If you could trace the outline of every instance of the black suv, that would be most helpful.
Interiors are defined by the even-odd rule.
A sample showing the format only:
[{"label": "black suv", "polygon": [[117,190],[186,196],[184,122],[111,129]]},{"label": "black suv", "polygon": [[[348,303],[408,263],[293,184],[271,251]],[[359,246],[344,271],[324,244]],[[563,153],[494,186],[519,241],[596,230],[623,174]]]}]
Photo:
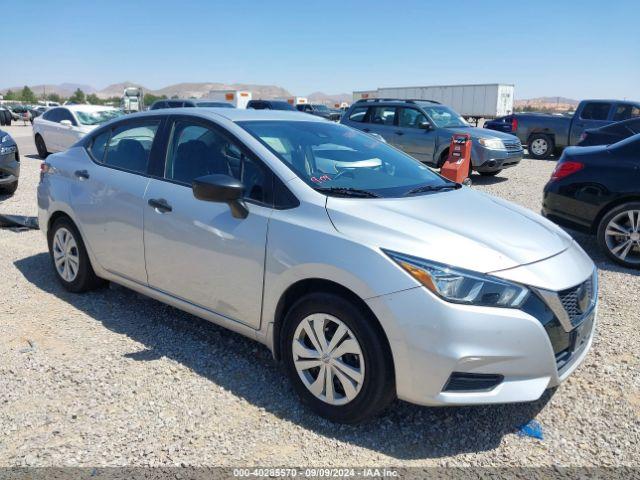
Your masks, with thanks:
[{"label": "black suv", "polygon": [[335,121],[339,121],[341,116],[340,114],[329,109],[326,105],[318,104],[298,104],[296,106],[297,110],[303,112],[325,118],[329,120]]}]

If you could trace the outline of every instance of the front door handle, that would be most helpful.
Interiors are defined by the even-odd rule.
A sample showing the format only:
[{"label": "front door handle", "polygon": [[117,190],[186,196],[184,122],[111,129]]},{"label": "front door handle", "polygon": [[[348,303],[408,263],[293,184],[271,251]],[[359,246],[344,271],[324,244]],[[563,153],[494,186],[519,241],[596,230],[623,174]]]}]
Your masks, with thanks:
[{"label": "front door handle", "polygon": [[371,130],[367,128],[364,128],[363,131],[369,133]]},{"label": "front door handle", "polygon": [[404,132],[400,131],[396,131],[395,133],[400,136],[404,135]]},{"label": "front door handle", "polygon": [[172,208],[165,199],[159,198],[161,199],[149,199],[148,201],[148,205],[150,206],[160,213],[167,213],[172,211]]},{"label": "front door handle", "polygon": [[90,176],[87,170],[76,170],[74,173],[77,178],[82,179],[88,179]]}]

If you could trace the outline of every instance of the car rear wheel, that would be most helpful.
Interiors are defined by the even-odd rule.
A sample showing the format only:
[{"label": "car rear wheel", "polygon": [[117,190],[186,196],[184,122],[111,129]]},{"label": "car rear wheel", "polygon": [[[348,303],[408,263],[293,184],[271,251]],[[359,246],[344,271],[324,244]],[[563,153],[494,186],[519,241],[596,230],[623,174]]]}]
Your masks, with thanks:
[{"label": "car rear wheel", "polygon": [[39,157],[43,159],[47,157],[49,154],[46,147],[44,140],[40,134],[36,134],[35,138],[35,142],[37,150]]},{"label": "car rear wheel", "polygon": [[343,423],[358,423],[379,414],[395,397],[393,366],[386,341],[372,319],[349,300],[334,294],[317,293],[305,296],[292,307],[286,316],[281,345],[285,366],[290,379],[301,400],[320,415],[332,421]]},{"label": "car rear wheel", "polygon": [[626,267],[640,269],[640,202],[630,202],[618,206],[614,208],[603,217],[598,227],[597,239],[599,245],[609,257],[615,262]]},{"label": "car rear wheel", "polygon": [[64,288],[74,293],[78,293],[98,288],[107,282],[97,277],[92,267],[82,239],[77,229],[71,220],[65,217],[61,217],[55,221],[48,234],[49,251],[53,266],[57,276]]},{"label": "car rear wheel", "polygon": [[18,187],[18,179],[13,182],[2,186],[0,186],[0,193],[7,194],[11,195],[15,193]]},{"label": "car rear wheel", "polygon": [[531,156],[536,159],[546,159],[552,154],[554,150],[554,146],[553,141],[548,135],[542,134],[534,134],[529,138],[528,147],[528,151]]}]

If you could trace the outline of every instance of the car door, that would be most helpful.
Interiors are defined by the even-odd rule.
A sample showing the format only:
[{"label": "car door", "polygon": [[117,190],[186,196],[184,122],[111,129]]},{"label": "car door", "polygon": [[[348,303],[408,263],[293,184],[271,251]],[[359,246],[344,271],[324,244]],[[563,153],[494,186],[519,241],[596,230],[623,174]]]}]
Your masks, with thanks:
[{"label": "car door", "polygon": [[588,129],[601,127],[611,123],[610,117],[610,113],[612,109],[612,103],[608,102],[587,102],[577,114],[579,118],[575,118],[571,127],[570,138],[569,144],[573,145],[577,144],[584,130]]},{"label": "car door", "polygon": [[69,190],[70,203],[82,227],[84,236],[99,264],[109,272],[144,285],[148,284],[144,259],[143,226],[143,214],[146,209],[145,192],[149,182],[148,165],[158,154],[158,144],[156,137],[162,123],[161,117],[145,117],[120,122],[110,129],[102,129],[91,136],[86,153],[87,160],[72,167],[75,183]]},{"label": "car door", "polygon": [[53,153],[61,151],[59,132],[60,123],[59,123],[62,113],[62,108],[55,108],[44,113],[40,120],[38,120],[38,132],[42,137],[49,152]]},{"label": "car door", "polygon": [[[57,135],[57,139],[60,150],[66,150],[81,138],[81,133],[79,130],[79,125],[77,120],[70,110],[65,108],[61,108],[59,116]],[[67,121],[71,124],[63,124],[62,121]]]},{"label": "car door", "polygon": [[424,114],[415,108],[407,107],[402,107],[398,109],[398,125],[395,131],[395,135],[399,137],[398,147],[415,158],[423,162],[432,163],[434,160],[434,153],[436,136],[435,131]]},{"label": "car door", "polygon": [[[145,196],[144,235],[146,266],[150,286],[156,289],[233,320],[258,328],[260,321],[267,228],[272,209],[271,193],[273,177],[270,171],[242,145],[220,126],[194,117],[176,116],[169,135],[163,179],[151,179]],[[193,179],[208,174],[232,175],[244,183],[249,214],[245,219],[234,218],[227,204],[203,201],[194,198],[191,186]]]},{"label": "car door", "polygon": [[397,108],[394,106],[372,106],[368,116],[368,121],[362,130],[366,132],[372,132],[380,135],[390,144],[399,148],[402,143],[401,137],[396,134],[397,129],[396,120],[396,116]]}]

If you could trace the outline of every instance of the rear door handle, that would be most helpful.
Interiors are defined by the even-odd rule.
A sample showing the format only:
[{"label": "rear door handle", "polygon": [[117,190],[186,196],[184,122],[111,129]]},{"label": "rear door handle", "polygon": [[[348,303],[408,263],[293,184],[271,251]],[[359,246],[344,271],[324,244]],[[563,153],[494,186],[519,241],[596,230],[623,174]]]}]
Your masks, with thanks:
[{"label": "rear door handle", "polygon": [[77,170],[74,172],[76,177],[80,179],[88,179],[90,176],[87,170]]},{"label": "rear door handle", "polygon": [[371,130],[367,128],[364,128],[363,131],[369,133]]},{"label": "rear door handle", "polygon": [[404,136],[404,132],[400,131],[399,131],[394,132],[398,135],[402,136],[403,134]]},{"label": "rear door handle", "polygon": [[165,199],[159,198],[161,199],[149,199],[148,201],[148,205],[155,209],[157,211],[161,213],[167,213],[172,211],[172,208]]}]

